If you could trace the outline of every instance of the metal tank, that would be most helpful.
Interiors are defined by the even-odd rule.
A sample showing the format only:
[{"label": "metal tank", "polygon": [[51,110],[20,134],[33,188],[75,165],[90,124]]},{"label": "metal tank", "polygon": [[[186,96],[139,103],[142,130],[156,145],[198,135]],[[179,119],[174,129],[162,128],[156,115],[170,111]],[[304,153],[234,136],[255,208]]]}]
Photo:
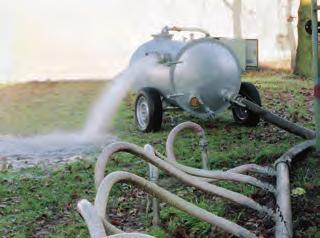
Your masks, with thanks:
[{"label": "metal tank", "polygon": [[170,79],[170,69],[173,65],[173,60],[179,52],[186,44],[185,42],[173,40],[173,36],[169,32],[169,28],[166,27],[162,29],[161,34],[152,35],[153,39],[147,42],[142,45],[136,50],[132,56],[130,61],[130,65],[140,61],[141,59],[150,55],[154,55],[158,57],[159,64],[163,65],[165,68],[160,69],[164,72],[160,75],[153,75],[151,78],[148,74],[148,69],[146,69],[145,74],[135,82],[133,88],[137,90],[137,91],[145,87],[150,87],[155,88],[164,96],[166,96],[174,94],[174,90],[171,86]]},{"label": "metal tank", "polygon": [[[151,121],[156,117],[162,117],[162,111],[166,109],[168,105],[175,106],[184,110],[199,118],[206,119],[215,117],[229,107],[231,103],[226,99],[233,95],[238,95],[241,84],[241,75],[242,71],[237,58],[233,51],[226,45],[216,39],[212,38],[207,32],[201,29],[193,28],[181,28],[175,27],[171,28],[165,27],[160,34],[154,35],[152,40],[139,47],[134,53],[131,59],[130,64],[137,62],[148,55],[153,54],[157,56],[159,64],[163,73],[150,76],[147,72],[138,80],[134,87],[139,92],[144,91],[144,93],[138,93],[135,112],[136,120],[139,129],[143,131],[158,130],[159,126],[150,125]],[[170,31],[196,31],[204,34],[204,37],[196,40],[182,41],[173,40],[173,36]],[[153,111],[162,110],[157,115],[152,115]],[[158,96],[161,100],[161,107],[158,101]],[[159,124],[159,119],[152,123]]]}]

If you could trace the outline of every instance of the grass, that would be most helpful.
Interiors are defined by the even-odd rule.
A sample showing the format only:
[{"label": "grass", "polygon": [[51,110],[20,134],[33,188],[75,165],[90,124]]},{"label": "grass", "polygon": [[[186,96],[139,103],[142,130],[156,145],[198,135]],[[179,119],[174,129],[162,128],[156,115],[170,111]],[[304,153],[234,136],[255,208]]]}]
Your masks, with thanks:
[{"label": "grass", "polygon": [[[94,162],[84,161],[52,171],[44,171],[40,168],[25,169],[19,172],[9,171],[0,173],[0,233],[2,237],[87,237],[88,233],[82,219],[76,211],[76,202],[81,198],[87,198],[90,202],[94,200],[93,172]],[[209,144],[208,150],[211,168],[224,169],[246,163],[256,163],[270,166],[276,158],[289,148],[302,140],[262,121],[257,128],[240,127],[235,124],[229,111],[214,121],[202,121],[180,112],[176,112],[166,115],[162,130],[156,133],[142,134],[135,128],[133,117],[134,94],[130,94],[124,101],[114,119],[114,127],[113,132],[123,140],[143,146],[146,142],[154,145],[158,151],[165,154],[165,141],[173,122],[170,118],[174,118],[179,122],[190,120],[195,121],[205,128]],[[38,133],[45,133],[55,130],[76,130],[82,127],[91,104],[104,86],[103,82],[55,82],[35,83],[4,86],[0,86],[0,134],[26,135]],[[183,232],[199,237],[225,237],[226,234],[165,204],[161,204],[161,215],[163,226],[159,228],[151,228],[151,215],[144,211],[145,195],[128,185],[119,185],[113,189],[110,203],[112,208],[110,212],[121,221],[120,225],[126,229],[144,229],[157,237],[180,236]],[[247,73],[242,80],[253,82],[259,89],[264,105],[285,117],[309,127],[314,127],[312,115],[312,81],[302,79],[286,74],[276,74],[272,72]],[[319,207],[320,167],[319,159],[310,157],[293,167],[292,188],[301,187],[307,192],[303,195],[293,198],[294,212],[294,222],[297,237],[319,237],[319,231],[316,225],[319,220],[319,210],[311,207]],[[203,208],[250,227],[245,221],[251,212],[183,185],[161,174],[161,184],[171,191]],[[176,142],[176,154],[183,164],[201,168],[198,140],[195,135],[185,132],[180,135]],[[113,160],[107,171],[124,169],[142,176],[146,175],[146,164],[127,154],[121,153],[116,155],[117,160]],[[254,187],[222,182],[218,185],[255,197],[260,194]],[[98,156],[98,152],[89,156],[94,160]],[[127,214],[131,214],[132,220],[126,220]],[[303,219],[311,221],[309,225],[304,224]],[[308,204],[303,208],[302,203]]]},{"label": "grass", "polygon": [[100,81],[92,81],[88,82],[35,82],[13,85],[7,85],[0,88],[1,92],[0,97],[0,118],[1,122],[0,127],[1,134],[18,134],[22,135],[38,133],[45,133],[54,130],[72,130],[81,128],[86,116],[89,107],[103,87],[105,83]]}]

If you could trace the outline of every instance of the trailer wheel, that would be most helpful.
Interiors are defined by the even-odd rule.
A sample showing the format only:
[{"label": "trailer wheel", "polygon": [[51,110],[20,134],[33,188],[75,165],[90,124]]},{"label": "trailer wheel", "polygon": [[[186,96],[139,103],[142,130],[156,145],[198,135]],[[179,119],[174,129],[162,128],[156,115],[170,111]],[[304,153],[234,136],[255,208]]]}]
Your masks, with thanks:
[{"label": "trailer wheel", "polygon": [[[252,127],[257,126],[260,120],[260,117],[256,114],[252,112],[245,108],[238,106],[234,106],[232,109],[233,117],[236,123],[237,123],[241,125],[250,126]],[[247,82],[242,82],[241,85],[239,94],[249,100],[255,103],[260,106],[261,106],[261,100],[259,92],[255,86],[251,83]]]},{"label": "trailer wheel", "polygon": [[162,107],[162,103],[160,93],[156,90],[152,88],[144,88],[138,92],[135,104],[135,122],[139,130],[143,132],[159,131],[161,128],[163,111]]}]

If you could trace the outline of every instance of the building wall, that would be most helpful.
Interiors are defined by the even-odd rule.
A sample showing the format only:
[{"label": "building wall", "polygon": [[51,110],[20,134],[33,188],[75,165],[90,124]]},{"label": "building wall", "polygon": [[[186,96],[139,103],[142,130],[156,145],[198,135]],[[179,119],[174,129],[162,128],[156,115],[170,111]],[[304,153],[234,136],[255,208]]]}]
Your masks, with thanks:
[{"label": "building wall", "polygon": [[[150,35],[159,31],[164,25],[194,26],[206,29],[215,36],[233,37],[233,13],[222,0],[83,0],[0,0],[0,82],[8,82],[54,79],[85,79],[110,78],[126,67],[131,54],[142,43],[150,39]],[[284,61],[288,62],[290,58],[290,40],[288,36],[288,29],[292,28],[295,33],[296,15],[299,0],[294,0],[290,21],[288,21],[287,2],[291,0],[242,0],[241,24],[242,34],[243,38],[260,38],[260,62],[271,63],[275,67]],[[227,0],[232,4],[232,0]]]}]

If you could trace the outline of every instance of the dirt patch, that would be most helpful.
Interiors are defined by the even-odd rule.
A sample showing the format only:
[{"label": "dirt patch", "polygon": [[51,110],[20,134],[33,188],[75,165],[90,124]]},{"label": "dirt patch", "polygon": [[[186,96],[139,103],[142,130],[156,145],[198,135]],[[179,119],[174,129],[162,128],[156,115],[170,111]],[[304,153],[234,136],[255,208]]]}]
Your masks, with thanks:
[{"label": "dirt patch", "polygon": [[90,140],[82,137],[81,133],[55,133],[51,134],[28,137],[6,137],[4,136],[0,137],[0,164],[1,170],[27,168],[40,165],[46,168],[77,161],[82,159],[86,155],[96,152],[100,152],[104,146],[116,140],[116,138],[110,135],[106,135]]}]

